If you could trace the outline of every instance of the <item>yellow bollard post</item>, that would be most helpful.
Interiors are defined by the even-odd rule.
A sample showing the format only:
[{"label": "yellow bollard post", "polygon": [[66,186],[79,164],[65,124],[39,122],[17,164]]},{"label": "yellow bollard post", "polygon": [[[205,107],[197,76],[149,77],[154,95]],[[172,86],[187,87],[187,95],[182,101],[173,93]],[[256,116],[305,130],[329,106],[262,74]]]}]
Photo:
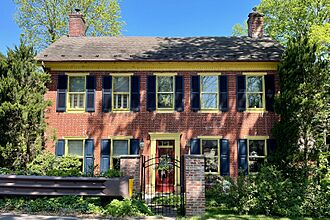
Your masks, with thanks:
[{"label": "yellow bollard post", "polygon": [[133,194],[134,180],[134,178],[130,178],[129,181],[129,194],[132,199]]}]

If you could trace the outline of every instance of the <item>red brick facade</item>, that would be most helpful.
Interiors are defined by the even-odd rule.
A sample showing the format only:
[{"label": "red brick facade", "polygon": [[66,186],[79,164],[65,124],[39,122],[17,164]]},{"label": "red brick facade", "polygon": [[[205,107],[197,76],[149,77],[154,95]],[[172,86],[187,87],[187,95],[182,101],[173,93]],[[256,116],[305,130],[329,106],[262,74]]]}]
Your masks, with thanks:
[{"label": "red brick facade", "polygon": [[[149,155],[150,145],[149,132],[181,133],[181,154],[188,153],[188,147],[186,147],[187,140],[199,136],[221,136],[229,140],[230,144],[230,176],[236,176],[238,172],[237,165],[237,139],[244,138],[244,136],[271,136],[271,129],[278,118],[273,112],[257,113],[237,112],[236,107],[236,76],[243,73],[239,72],[221,72],[221,74],[228,76],[228,87],[229,107],[228,112],[210,113],[192,112],[190,109],[190,81],[191,75],[196,75],[196,72],[179,72],[176,74],[184,76],[184,85],[185,89],[184,98],[184,112],[164,113],[150,112],[146,111],[146,83],[147,75],[152,73],[143,72],[133,73],[141,76],[140,86],[141,90],[140,106],[141,106],[140,112],[135,113],[131,112],[127,113],[102,113],[102,76],[109,74],[102,72],[95,72],[97,86],[95,100],[95,112],[91,113],[68,113],[56,112],[57,79],[59,74],[64,74],[57,72],[51,72],[52,83],[48,86],[50,91],[44,96],[54,104],[47,111],[47,120],[49,127],[47,134],[48,138],[47,147],[50,151],[54,152],[54,144],[51,137],[55,131],[56,138],[60,139],[66,136],[88,137],[94,139],[95,147],[95,164],[100,164],[100,145],[101,139],[106,139],[110,136],[132,136],[137,139],[143,139],[145,144],[142,154]],[[278,77],[276,77],[276,91],[278,91]],[[269,70],[268,74],[275,74],[275,72]]]}]

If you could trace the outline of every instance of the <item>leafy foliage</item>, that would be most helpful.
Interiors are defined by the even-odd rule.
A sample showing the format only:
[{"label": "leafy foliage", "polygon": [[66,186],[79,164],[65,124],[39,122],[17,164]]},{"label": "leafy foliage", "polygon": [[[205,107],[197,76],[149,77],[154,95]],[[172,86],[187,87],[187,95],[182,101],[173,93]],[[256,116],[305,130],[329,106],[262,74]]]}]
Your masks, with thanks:
[{"label": "leafy foliage", "polygon": [[220,207],[223,209],[231,210],[241,214],[260,214],[276,216],[286,216],[295,218],[303,216],[326,217],[330,217],[330,201],[329,190],[323,185],[318,184],[314,178],[305,178],[303,169],[298,170],[290,176],[280,170],[275,166],[263,166],[258,175],[254,176],[239,176],[236,180],[230,179],[224,179],[212,187],[206,190],[207,205],[210,207]]},{"label": "leafy foliage", "polygon": [[0,174],[6,174],[27,175],[53,176],[82,176],[81,168],[82,166],[81,161],[76,157],[71,156],[57,157],[49,152],[45,151],[38,155],[32,162],[27,165],[27,169],[17,169],[13,170],[6,168],[0,168]]},{"label": "leafy foliage", "polygon": [[248,34],[248,26],[246,22],[244,24],[240,24],[240,23],[235,24],[232,28],[232,36],[247,36]]},{"label": "leafy foliage", "polygon": [[319,50],[325,52],[329,51],[330,47],[330,43],[329,32],[330,28],[329,24],[330,20],[330,0],[280,0],[282,1],[274,0],[262,0],[257,10],[265,14],[265,31],[272,37],[284,45],[287,45],[290,39],[306,35],[310,37],[312,43],[315,43],[319,45]]},{"label": "leafy foliage", "polygon": [[112,169],[110,169],[105,172],[100,174],[100,176],[109,178],[116,177],[120,177],[122,176],[122,172],[121,174],[120,170]]},{"label": "leafy foliage", "polygon": [[16,16],[16,20],[19,26],[24,32],[23,36],[30,44],[35,45],[37,49],[41,49],[54,42],[60,37],[66,35],[68,32],[68,16],[74,8],[79,8],[83,14],[87,25],[86,30],[87,35],[96,36],[103,36],[110,35],[115,36],[119,35],[124,23],[121,19],[119,0],[13,0],[17,4],[18,10]]},{"label": "leafy foliage", "polygon": [[33,197],[29,198],[17,197],[11,197],[0,199],[0,211],[2,212],[15,211],[33,213],[40,212],[44,212],[62,214],[93,214],[107,216],[109,215],[113,217],[133,216],[152,215],[152,213],[148,206],[142,201],[138,200],[133,200],[125,199],[122,201],[116,200],[118,199],[113,200],[108,204],[103,207],[100,198],[92,197],[70,196],[61,196],[57,197]]},{"label": "leafy foliage", "polygon": [[44,152],[36,157],[28,166],[28,172],[31,174],[35,175],[54,176],[80,176],[82,175],[81,171],[81,167],[82,165],[79,159],[79,158],[71,156],[57,157],[51,153],[46,151],[44,151]]},{"label": "leafy foliage", "polygon": [[43,98],[47,90],[45,84],[49,82],[50,76],[38,68],[34,59],[35,53],[32,47],[25,46],[22,41],[20,46],[14,48],[13,50],[9,49],[6,57],[0,58],[0,148],[0,166],[10,168],[25,168],[41,150],[43,142],[43,135],[46,125],[44,119],[44,111],[51,104]]},{"label": "leafy foliage", "polygon": [[116,199],[114,199],[111,203],[106,206],[106,213],[114,217],[128,216],[147,215],[152,215],[152,213],[148,206],[143,202],[139,200],[133,200],[125,199],[122,201],[120,201]]},{"label": "leafy foliage", "polygon": [[303,165],[307,167],[309,161],[317,161],[321,152],[326,151],[325,137],[330,129],[330,84],[329,61],[317,58],[316,53],[316,44],[310,44],[307,38],[298,38],[290,41],[279,68],[280,86],[281,93],[276,97],[275,104],[275,109],[277,113],[281,115],[281,121],[273,128],[273,133],[277,140],[277,151],[275,161],[281,167],[286,168]]}]

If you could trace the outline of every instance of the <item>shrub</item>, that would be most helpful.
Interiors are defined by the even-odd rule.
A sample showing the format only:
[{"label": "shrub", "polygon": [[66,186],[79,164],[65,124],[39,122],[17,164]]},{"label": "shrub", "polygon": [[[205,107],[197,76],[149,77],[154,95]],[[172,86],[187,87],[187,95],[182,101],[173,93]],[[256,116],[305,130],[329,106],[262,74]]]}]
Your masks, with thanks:
[{"label": "shrub", "polygon": [[85,198],[77,196],[63,196],[59,197],[48,197],[28,198],[16,197],[6,198],[0,201],[0,211],[22,211],[31,213],[40,212],[65,213],[84,213],[101,214],[105,211],[100,205],[100,198]]},{"label": "shrub", "polygon": [[79,159],[79,158],[71,156],[57,157],[51,153],[46,151],[44,151],[44,152],[40,154],[29,164],[28,165],[28,172],[34,175],[60,176],[78,176],[82,175],[81,170],[82,165]]},{"label": "shrub", "polygon": [[56,160],[56,156],[53,154],[47,151],[45,151],[38,155],[37,155],[35,159],[29,164],[28,164],[27,168],[30,173],[34,175],[47,175],[52,171]]},{"label": "shrub", "polygon": [[124,199],[122,202],[116,199],[106,206],[106,213],[114,217],[133,216],[148,215],[152,215],[152,212],[144,202],[140,200],[134,200]]},{"label": "shrub", "polygon": [[122,176],[122,172],[121,174],[120,170],[112,169],[110,169],[105,172],[100,174],[100,176],[109,178],[116,177],[120,177]]},{"label": "shrub", "polygon": [[[285,216],[289,216],[293,217],[302,216],[302,210],[299,205],[302,201],[303,187],[296,185],[290,179],[285,177],[275,166],[269,166],[263,166],[260,171],[256,177],[256,183],[257,190],[255,195],[257,202],[256,213],[263,213],[267,215]],[[298,180],[297,184],[300,182]]]},{"label": "shrub", "polygon": [[206,190],[206,194],[207,206],[212,207],[220,207],[232,210],[239,213],[254,214],[261,214],[277,216],[286,216],[295,218],[303,216],[330,217],[330,188],[323,183],[319,183],[315,175],[316,172],[311,172],[305,169],[297,168],[289,172],[290,176],[279,170],[274,166],[268,165],[262,167],[260,172],[256,175],[244,176],[239,176],[236,180],[224,178],[212,187]]},{"label": "shrub", "polygon": [[81,176],[82,174],[81,170],[82,164],[79,158],[71,156],[67,156],[63,157],[58,157],[56,158],[56,162],[53,166],[53,167],[52,171],[51,169],[48,175],[53,176]]}]

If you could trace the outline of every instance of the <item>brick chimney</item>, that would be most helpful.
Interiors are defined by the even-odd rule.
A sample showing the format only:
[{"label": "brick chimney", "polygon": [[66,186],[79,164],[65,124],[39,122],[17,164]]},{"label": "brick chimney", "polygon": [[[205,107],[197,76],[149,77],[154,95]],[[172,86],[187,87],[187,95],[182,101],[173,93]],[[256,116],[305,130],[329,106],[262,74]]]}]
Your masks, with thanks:
[{"label": "brick chimney", "polygon": [[259,38],[263,37],[264,33],[264,15],[256,11],[256,8],[253,8],[253,11],[247,16],[249,17],[247,22],[248,24],[248,36],[252,38]]},{"label": "brick chimney", "polygon": [[75,12],[72,12],[69,16],[69,37],[78,37],[85,36],[85,21],[83,17],[83,14],[81,14],[79,9],[75,9]]}]

